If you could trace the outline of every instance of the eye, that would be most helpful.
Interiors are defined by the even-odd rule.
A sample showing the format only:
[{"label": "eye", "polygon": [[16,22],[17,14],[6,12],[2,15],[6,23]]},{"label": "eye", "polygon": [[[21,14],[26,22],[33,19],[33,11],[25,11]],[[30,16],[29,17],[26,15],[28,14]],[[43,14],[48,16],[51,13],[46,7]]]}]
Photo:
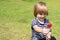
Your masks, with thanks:
[{"label": "eye", "polygon": [[39,14],[42,15],[42,13]]},{"label": "eye", "polygon": [[43,15],[48,15],[46,13]]},{"label": "eye", "polygon": [[45,13],[40,13],[40,15],[48,15]]},{"label": "eye", "polygon": [[47,14],[41,13],[39,14],[41,15],[45,15]]}]

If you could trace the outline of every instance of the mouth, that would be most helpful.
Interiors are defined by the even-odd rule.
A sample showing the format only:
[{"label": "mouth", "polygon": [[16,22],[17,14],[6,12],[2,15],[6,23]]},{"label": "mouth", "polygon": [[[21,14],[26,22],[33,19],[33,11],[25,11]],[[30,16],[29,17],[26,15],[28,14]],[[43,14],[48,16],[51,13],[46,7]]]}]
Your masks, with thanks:
[{"label": "mouth", "polygon": [[43,16],[41,19],[45,19]]}]

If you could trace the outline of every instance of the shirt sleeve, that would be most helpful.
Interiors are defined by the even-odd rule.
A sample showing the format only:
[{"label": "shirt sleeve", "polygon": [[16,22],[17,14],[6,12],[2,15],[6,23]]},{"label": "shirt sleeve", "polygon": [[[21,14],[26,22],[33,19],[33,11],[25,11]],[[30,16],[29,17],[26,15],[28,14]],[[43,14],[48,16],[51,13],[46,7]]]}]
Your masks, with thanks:
[{"label": "shirt sleeve", "polygon": [[32,22],[32,26],[38,25],[37,24],[37,20],[34,19]]},{"label": "shirt sleeve", "polygon": [[35,29],[32,27],[37,26],[37,20],[35,19],[33,20],[32,21],[31,27],[33,31]]}]

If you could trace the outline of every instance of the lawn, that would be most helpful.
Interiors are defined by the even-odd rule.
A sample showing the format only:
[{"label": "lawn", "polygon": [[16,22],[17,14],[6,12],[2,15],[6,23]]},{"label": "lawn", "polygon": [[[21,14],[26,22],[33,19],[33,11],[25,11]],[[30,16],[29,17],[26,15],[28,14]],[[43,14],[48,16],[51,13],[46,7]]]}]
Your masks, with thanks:
[{"label": "lawn", "polygon": [[[39,2],[39,0],[37,1],[16,1],[12,0],[14,1],[0,1],[0,40],[30,40],[31,36],[31,22],[34,17],[33,14],[33,8],[35,3],[38,2]],[[59,3],[60,5],[60,0],[49,0],[51,1],[47,0],[40,0],[46,2],[48,7],[49,13],[48,17],[47,17],[53,25],[52,28],[52,35],[56,37],[57,40],[59,40],[60,38],[60,32],[59,34],[60,30],[60,7]]]}]

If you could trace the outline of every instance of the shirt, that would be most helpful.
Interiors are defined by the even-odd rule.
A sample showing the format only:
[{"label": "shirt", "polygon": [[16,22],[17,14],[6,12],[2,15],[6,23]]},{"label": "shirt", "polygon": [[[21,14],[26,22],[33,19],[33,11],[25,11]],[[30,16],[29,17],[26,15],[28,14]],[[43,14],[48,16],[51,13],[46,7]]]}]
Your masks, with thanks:
[{"label": "shirt", "polygon": [[[44,23],[40,22],[37,18],[34,18],[32,21],[31,27],[32,31],[32,37],[37,37],[41,39],[47,36],[39,32],[36,32],[33,27],[36,25],[39,27],[43,28],[47,28],[46,25],[48,23],[50,23],[48,19],[44,19]],[[50,27],[50,31],[51,33],[51,29]]]}]

